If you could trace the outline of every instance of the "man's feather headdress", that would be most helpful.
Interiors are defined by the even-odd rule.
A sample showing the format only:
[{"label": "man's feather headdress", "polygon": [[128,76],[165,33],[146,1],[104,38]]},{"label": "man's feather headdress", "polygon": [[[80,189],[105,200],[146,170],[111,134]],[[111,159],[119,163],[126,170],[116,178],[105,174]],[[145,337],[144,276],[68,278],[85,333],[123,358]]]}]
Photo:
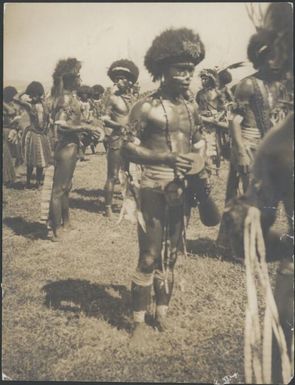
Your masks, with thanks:
[{"label": "man's feather headdress", "polygon": [[198,34],[194,33],[191,29],[185,28],[181,28],[179,29],[169,29],[163,32],[153,40],[152,44],[145,56],[144,63],[147,69],[153,77],[153,81],[160,80],[167,65],[177,61],[189,61],[197,65],[205,58],[205,48]]}]

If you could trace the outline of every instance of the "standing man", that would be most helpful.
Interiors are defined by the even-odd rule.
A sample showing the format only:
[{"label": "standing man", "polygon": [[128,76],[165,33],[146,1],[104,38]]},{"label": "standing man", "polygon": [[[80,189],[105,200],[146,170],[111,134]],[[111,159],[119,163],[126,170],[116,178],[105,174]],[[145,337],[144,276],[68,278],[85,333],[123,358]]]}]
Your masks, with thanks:
[{"label": "standing man", "polygon": [[253,163],[253,158],[257,148],[266,132],[271,128],[271,112],[278,102],[280,90],[278,85],[279,75],[277,68],[273,67],[271,60],[268,55],[267,48],[271,43],[272,35],[263,31],[258,34],[254,35],[250,40],[248,47],[248,57],[257,71],[255,74],[242,80],[236,87],[235,94],[236,108],[233,113],[233,118],[230,123],[231,134],[232,138],[232,157],[226,195],[226,201],[235,196],[238,187],[238,183],[241,178],[244,193],[249,185],[250,169]]},{"label": "standing man", "polygon": [[[242,80],[237,86],[235,90],[235,99],[236,105],[234,109],[232,118],[229,122],[232,142],[230,166],[226,190],[225,204],[232,198],[237,196],[240,182],[242,186],[242,193],[245,193],[249,185],[250,177],[250,171],[252,166],[255,153],[262,139],[271,126],[271,113],[278,102],[280,92],[278,80],[281,78],[277,68],[273,66],[272,60],[267,49],[272,45],[273,34],[268,31],[262,30],[251,37],[248,47],[248,57],[257,71],[255,74]],[[226,234],[223,221],[222,220],[217,241],[220,250],[226,254],[230,253],[228,240]]]},{"label": "standing man", "polygon": [[[80,103],[81,113],[81,119],[87,123],[88,123],[92,120],[93,116],[91,106],[91,102],[90,102],[92,94],[92,89],[91,87],[86,85],[81,85],[77,91],[77,96]],[[87,147],[91,144],[92,140],[91,136],[86,132],[84,132],[79,135],[80,143],[80,149],[79,153],[80,161],[84,161],[89,160],[85,155]]]},{"label": "standing man", "polygon": [[[203,69],[200,74],[203,88],[196,94],[196,101],[199,107],[200,114],[206,119],[218,121],[224,119],[226,112],[223,95],[219,89],[218,72],[214,69]],[[216,172],[218,176],[221,163],[222,145],[222,135],[219,128],[209,122],[204,122],[206,129],[206,136],[208,144],[208,154],[216,166]]]},{"label": "standing man", "polygon": [[[256,242],[262,227],[266,251],[270,250],[270,230],[276,219],[278,204],[282,203],[286,213],[289,225],[289,232],[282,237],[286,242],[286,246],[281,248],[279,256],[280,260],[277,273],[274,294],[280,321],[286,341],[288,358],[290,362],[291,373],[289,378],[283,375],[286,369],[282,364],[282,351],[273,335],[272,370],[272,379],[268,383],[278,384],[283,383],[289,383],[294,373],[294,110],[285,119],[270,130],[263,139],[256,154],[252,169],[252,177],[246,193],[237,199],[229,202],[225,215],[230,231],[230,239],[238,255],[243,256],[243,229],[246,218],[252,225],[257,224],[251,236]],[[293,8],[291,3],[284,2],[270,4],[264,17],[263,25],[255,38],[256,42],[260,34],[269,35],[268,43],[265,47],[264,62],[268,62],[268,68],[276,69],[276,76],[283,76],[293,68],[294,31],[293,22]],[[259,241],[257,246],[253,248],[259,248]],[[283,246],[281,237],[281,246]]]},{"label": "standing man", "polygon": [[205,69],[201,71],[200,76],[202,83],[202,89],[197,93],[196,97],[196,101],[199,107],[201,114],[205,116],[210,117],[215,116],[219,112],[223,111],[224,104],[223,102],[222,95],[218,88],[218,74],[216,70],[212,69]]},{"label": "standing man", "polygon": [[[138,227],[139,253],[138,265],[132,280],[131,293],[134,324],[133,342],[141,344],[145,333],[145,315],[151,300],[152,285],[156,296],[156,324],[159,330],[164,331],[167,327],[167,313],[173,287],[173,272],[178,250],[181,246],[182,237],[184,228],[184,205],[185,183],[183,177],[192,167],[191,157],[184,155],[192,152],[205,143],[200,134],[201,121],[197,112],[197,106],[193,99],[189,90],[195,66],[203,60],[205,53],[204,46],[199,36],[189,29],[183,28],[178,30],[171,29],[164,32],[155,38],[145,57],[145,66],[153,77],[153,81],[161,80],[160,88],[154,93],[142,99],[135,104],[130,114],[129,127],[136,132],[142,144],[138,145],[131,142],[124,142],[123,153],[129,161],[143,165],[143,170],[140,188],[140,206],[144,220],[144,227],[141,222]],[[198,162],[202,164],[202,157],[198,156]]]},{"label": "standing man", "polygon": [[75,58],[70,58],[58,62],[53,75],[54,83],[52,90],[54,111],[54,120],[57,127],[57,142],[55,148],[54,160],[55,162],[49,219],[50,225],[53,231],[52,241],[59,241],[62,236],[62,230],[71,229],[69,218],[69,193],[71,189],[73,176],[76,165],[79,148],[79,133],[87,131],[95,134],[95,129],[87,122],[83,122],[81,112],[80,104],[75,94],[80,85],[80,73],[81,63]]},{"label": "standing man", "polygon": [[126,59],[122,59],[112,63],[108,71],[108,75],[115,85],[116,89],[109,99],[106,106],[104,115],[102,119],[105,125],[107,145],[107,180],[105,186],[105,213],[107,217],[111,217],[112,213],[112,202],[115,182],[118,180],[119,171],[123,167],[121,153],[121,148],[123,141],[123,135],[128,121],[128,117],[133,101],[133,96],[131,92],[132,86],[138,80],[139,71],[137,67],[132,61]]}]

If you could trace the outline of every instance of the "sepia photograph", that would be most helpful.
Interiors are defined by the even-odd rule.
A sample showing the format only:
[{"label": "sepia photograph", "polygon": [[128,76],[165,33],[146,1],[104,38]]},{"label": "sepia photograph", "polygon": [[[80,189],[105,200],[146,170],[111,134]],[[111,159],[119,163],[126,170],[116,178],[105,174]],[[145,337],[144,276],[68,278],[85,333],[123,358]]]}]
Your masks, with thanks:
[{"label": "sepia photograph", "polygon": [[294,375],[294,142],[293,2],[182,2],[3,2],[2,210],[2,324],[1,349],[2,381],[162,383],[257,384],[290,384]]}]

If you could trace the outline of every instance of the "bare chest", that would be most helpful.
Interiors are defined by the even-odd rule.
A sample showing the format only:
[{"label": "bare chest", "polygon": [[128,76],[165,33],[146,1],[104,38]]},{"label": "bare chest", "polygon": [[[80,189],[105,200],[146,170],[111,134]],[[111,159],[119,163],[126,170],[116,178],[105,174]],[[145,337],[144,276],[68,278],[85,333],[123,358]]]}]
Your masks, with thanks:
[{"label": "bare chest", "polygon": [[129,100],[130,99],[125,98],[122,96],[116,96],[118,97],[114,98],[112,108],[112,112],[116,115],[120,115],[124,116],[128,115],[129,111],[130,111],[131,103]]},{"label": "bare chest", "polygon": [[168,129],[171,134],[181,134],[185,136],[190,135],[193,125],[193,111],[191,106],[187,103],[182,102],[176,103],[166,100],[157,101],[154,104],[152,109],[150,110],[147,122],[150,131],[160,134],[164,132]]}]

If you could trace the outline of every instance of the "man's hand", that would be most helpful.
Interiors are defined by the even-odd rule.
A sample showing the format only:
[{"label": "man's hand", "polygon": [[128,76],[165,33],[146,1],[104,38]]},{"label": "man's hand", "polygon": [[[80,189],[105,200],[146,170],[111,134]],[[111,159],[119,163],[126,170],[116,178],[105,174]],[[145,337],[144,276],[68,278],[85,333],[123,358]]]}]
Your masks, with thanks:
[{"label": "man's hand", "polygon": [[238,169],[238,171],[240,175],[245,175],[249,173],[250,172],[251,160],[248,155],[245,151],[239,151],[237,163]]},{"label": "man's hand", "polygon": [[193,161],[189,158],[184,155],[182,155],[175,153],[170,153],[167,159],[167,163],[170,167],[175,169],[176,175],[181,176],[185,175],[192,167],[192,165]]},{"label": "man's hand", "polygon": [[24,93],[21,97],[21,100],[26,102],[30,103],[32,100],[30,96],[28,94]]},{"label": "man's hand", "polygon": [[8,135],[8,141],[11,143],[16,143],[17,141],[17,131],[15,129],[11,129]]},{"label": "man's hand", "polygon": [[250,166],[248,165],[238,165],[238,173],[241,175],[245,175],[249,174],[250,170]]}]

